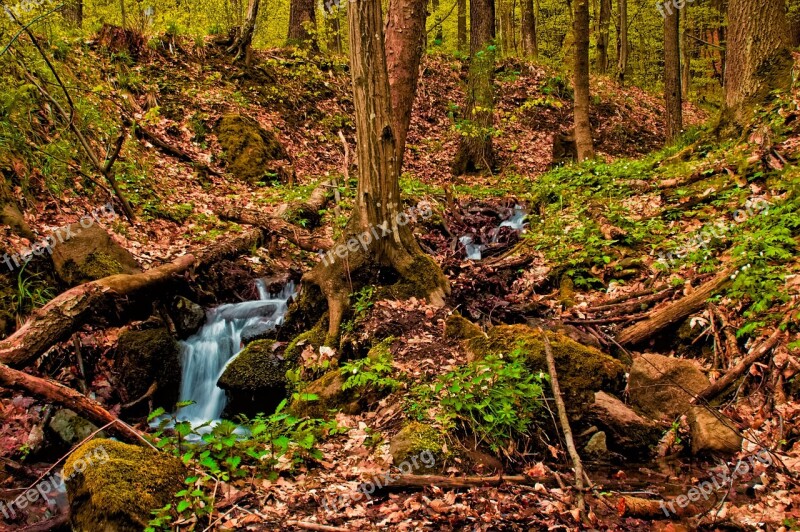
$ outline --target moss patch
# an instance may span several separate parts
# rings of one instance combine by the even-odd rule
[[[77,223],[71,225],[68,230],[61,231],[69,234],[69,238],[54,246],[52,255],[54,267],[59,278],[68,286],[74,286],[79,284],[117,274],[132,274],[141,272],[133,256],[126,250],[117,244],[104,229],[96,225],[86,228]]]
[[[288,155],[273,133],[264,129],[253,118],[232,114],[223,117],[219,125],[217,135],[227,163],[228,170],[240,179],[249,182],[257,182],[265,179],[270,171],[270,163],[279,159],[287,159]]]
[[[174,407],[178,397],[181,375],[180,346],[165,327],[141,331],[127,331],[120,336],[117,347],[117,362],[120,369],[119,382],[124,389],[129,402],[145,394],[154,381],[158,386],[153,398],[155,404],[169,410]]]
[[[311,345],[315,351],[324,345],[328,345],[327,332],[327,318],[325,317],[318,321],[316,325],[310,330],[299,334],[289,343],[284,353],[284,358],[293,362],[299,358],[300,353],[304,350],[306,345]]]
[[[318,379],[308,384],[299,395],[297,399],[293,400],[290,406],[290,411],[298,416],[305,416],[315,418],[326,418],[331,417],[331,412],[340,410],[348,414],[356,414],[361,410],[356,391],[352,389],[343,392],[342,388],[346,379],[338,369],[327,373]],[[302,397],[314,394],[318,398],[314,400],[306,400]]]
[[[479,327],[459,314],[454,313],[446,320],[444,337],[447,339],[466,340],[480,336],[483,336],[483,332]]]
[[[249,344],[227,367],[218,381],[217,385],[228,393],[229,403],[226,409],[226,415],[243,413],[250,416],[260,413],[270,413],[287,395],[287,383],[286,373],[291,367],[290,361],[279,356],[275,349],[276,345],[273,340],[258,340]]]
[[[594,391],[620,392],[624,385],[624,368],[620,362],[594,348],[582,345],[559,333],[548,331],[547,335],[551,345],[558,373],[559,382],[566,404],[573,414],[580,414],[594,401]],[[519,348],[525,356],[530,370],[547,372],[545,347],[539,332],[525,325],[496,326],[489,330],[486,336],[475,337],[467,341],[466,346],[474,360],[480,359],[489,354],[507,354]]]
[[[167,504],[182,487],[187,471],[180,460],[149,448],[130,445],[107,439],[95,439],[79,447],[67,460],[64,465],[68,499],[70,504],[72,529],[77,532],[93,532],[101,530],[130,531],[138,532],[144,529],[151,518],[150,512]]]
[[[418,422],[412,422],[403,427],[391,440],[389,451],[393,458],[394,465],[398,466],[404,462],[416,460],[417,467],[413,468],[415,473],[429,473],[442,470],[446,456],[443,451],[444,445],[444,440],[439,430],[429,425]],[[435,462],[431,467],[425,467],[419,459],[419,455],[426,451],[433,455]]]

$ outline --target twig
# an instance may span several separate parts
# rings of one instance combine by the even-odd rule
[[[307,530],[317,531],[322,532],[351,532],[351,529],[307,522],[303,521],[289,520],[284,522],[288,526],[292,526]]]

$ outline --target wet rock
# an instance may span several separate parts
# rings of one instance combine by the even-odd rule
[[[416,474],[431,473],[443,470],[445,455],[444,450],[444,440],[440,431],[429,425],[418,422],[412,422],[403,427],[390,441],[389,452],[393,459],[393,464],[398,467],[402,464],[407,463],[411,464],[411,472]],[[422,464],[423,452],[426,459],[427,464]]]
[[[584,453],[588,456],[594,458],[604,458],[608,453],[606,433],[602,431],[598,431],[592,436],[584,447]]]
[[[266,338],[269,334],[275,330],[276,324],[274,320],[268,319],[264,319],[252,324],[251,324],[243,328],[241,334],[241,340],[244,345],[246,345],[258,340]]]
[[[171,309],[174,323],[177,331],[181,338],[187,338],[195,333],[201,328],[205,321],[205,311],[201,306],[184,297],[180,296],[173,301]]]
[[[689,412],[689,423],[691,435],[692,454],[709,453],[713,452],[731,454],[741,450],[742,439],[738,434],[732,421],[717,412],[713,412],[702,406],[692,406]]]
[[[611,447],[627,455],[645,457],[651,455],[651,448],[656,445],[663,433],[663,429],[657,424],[642,417],[614,396],[601,391],[596,393],[594,401],[589,410],[592,421],[602,427],[609,437]]]
[[[646,415],[655,420],[670,420],[689,412],[691,398],[711,384],[693,361],[646,353],[635,359],[630,370],[628,386],[631,403]]]
[[[57,276],[64,283],[69,286],[75,286],[90,281],[117,274],[133,274],[142,272],[133,256],[113,240],[109,234],[101,227],[95,224],[88,227],[82,227],[80,223],[76,223],[59,231],[63,241],[56,244],[53,248],[52,257]]]
[[[140,331],[127,331],[120,336],[116,352],[116,359],[119,370],[119,383],[123,387],[127,402],[135,401],[144,395],[155,382],[157,387],[152,399],[155,406],[160,406],[169,411],[173,409],[178,399],[181,375],[180,346],[165,327]],[[143,402],[139,409],[128,413],[134,416],[148,413],[140,410],[146,408],[147,403]]]
[[[64,463],[64,475],[70,507],[70,523],[74,532],[96,532],[100,531],[137,532],[145,529],[152,517],[152,510],[161,508],[173,500],[174,494],[182,488],[188,472],[179,459],[148,447],[130,445],[107,439],[95,439],[79,447]]]
[[[269,173],[278,173],[283,165],[275,164],[276,160],[288,160],[288,154],[273,133],[262,128],[259,123],[251,118],[230,113],[222,118],[218,128],[217,135],[223,151],[228,170],[239,179],[252,183],[265,180],[269,177]]]
[[[251,417],[259,413],[271,413],[275,408],[287,395],[287,386],[286,371],[292,366],[275,352],[279,345],[271,340],[259,340],[250,344],[228,364],[217,384],[221,388],[226,391],[229,401],[225,411],[226,417],[241,413]]]
[[[277,309],[277,304],[266,301],[250,301],[234,305],[224,305],[217,309],[217,315],[221,318],[227,320],[242,319],[246,319],[254,317],[268,317],[273,315]]]
[[[53,415],[48,424],[49,429],[53,431],[65,445],[71,446],[85,439],[98,430],[97,426],[79,416],[71,410],[67,409],[60,409]],[[105,437],[105,432],[99,432],[96,437],[101,438]]]

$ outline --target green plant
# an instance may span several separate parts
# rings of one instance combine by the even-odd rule
[[[17,316],[22,316],[31,310],[43,306],[55,296],[54,292],[49,286],[44,286],[39,281],[40,273],[36,273],[28,276],[25,275],[25,269],[29,263],[24,263],[17,276],[16,293],[13,294],[12,299]]]
[[[392,391],[400,386],[400,382],[390,376],[394,371],[392,357],[388,347],[394,342],[394,337],[389,337],[371,349],[369,357],[345,363],[341,367],[342,376],[348,376],[341,389],[373,390],[377,391],[386,390]]]

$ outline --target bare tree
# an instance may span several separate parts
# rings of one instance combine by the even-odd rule
[[[680,134],[683,126],[682,121],[682,110],[680,56],[679,11],[666,3],[664,17],[664,90],[666,117],[666,137],[667,143],[674,141]]]
[[[227,51],[230,54],[235,54],[234,62],[244,58],[249,65],[250,47],[254,33],[260,5],[260,0],[249,0],[248,9],[244,24],[240,29],[236,38]]]
[[[589,116],[590,112],[589,55],[589,9],[588,0],[575,0],[574,6],[573,29],[573,35],[575,52],[574,63],[574,119],[575,139],[579,161],[593,158],[595,154],[593,143],[591,125]]]

